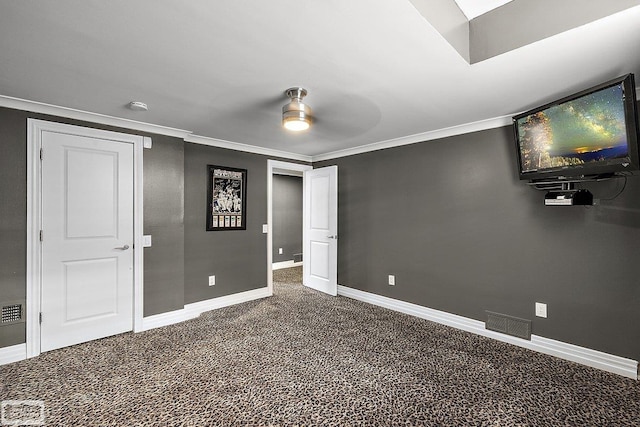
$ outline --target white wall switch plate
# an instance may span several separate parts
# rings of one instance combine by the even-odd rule
[[[395,276],[393,275],[389,275],[388,278],[388,284],[391,286],[395,286]]]
[[[268,224],[263,224],[262,228],[262,232],[264,233],[268,233]]]
[[[543,303],[540,303],[536,302],[535,305],[535,313],[537,317],[547,318],[547,304]]]
[[[152,245],[152,236],[150,235],[144,235],[143,238],[143,247],[151,247]]]
[[[209,286],[214,286],[215,284],[215,275],[211,275],[213,276],[209,276]]]
[[[283,254],[283,248],[279,248],[278,252],[279,250],[279,254]]]

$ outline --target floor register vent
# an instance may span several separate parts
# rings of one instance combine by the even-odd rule
[[[488,317],[485,326],[486,329],[529,340],[531,339],[531,321],[503,314],[487,311],[486,312]]]
[[[1,317],[0,326],[3,326],[11,324],[20,323],[25,321],[24,314],[24,301],[20,302],[9,302],[1,303]]]

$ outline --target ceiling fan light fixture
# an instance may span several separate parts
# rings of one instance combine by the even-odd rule
[[[282,109],[282,125],[288,130],[296,132],[309,129],[312,122],[312,112],[310,107],[302,102],[302,98],[307,95],[307,91],[303,88],[299,87],[294,87],[286,90],[285,93],[291,100],[288,104],[284,105]]]

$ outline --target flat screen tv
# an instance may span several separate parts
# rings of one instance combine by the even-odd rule
[[[575,179],[579,177],[595,177],[639,170],[640,166],[638,155],[638,119],[634,77],[632,73],[569,96],[513,117],[513,125],[515,136],[520,179],[526,179],[538,181],[550,180]]]

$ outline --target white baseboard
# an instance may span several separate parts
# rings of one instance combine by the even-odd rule
[[[414,316],[477,334],[546,354],[634,379],[638,380],[638,361],[629,359],[582,347],[538,336],[532,335],[530,341],[485,329],[484,322],[406,302],[339,285],[338,290],[338,295],[347,297]]]
[[[143,331],[174,324],[198,317],[201,313],[212,310],[270,296],[273,294],[265,287],[211,299],[185,305],[183,309],[173,311],[150,316],[143,318]]]
[[[193,317],[188,317],[186,311],[183,309],[173,311],[149,316],[143,318],[142,331],[145,331],[182,322],[188,320]]]
[[[295,262],[292,260],[287,260],[289,261],[276,262],[272,264],[272,270],[276,270],[294,267],[303,265],[303,262]]]
[[[187,314],[188,318],[198,317],[201,313],[212,310],[250,301],[271,296],[272,294],[267,287],[265,287],[234,294],[189,304],[185,305],[184,309]]]
[[[173,311],[145,317],[143,319],[143,326],[142,331],[145,331],[178,323],[197,317],[204,312],[262,298],[267,297],[273,294],[265,287],[238,293],[185,305],[183,309]],[[12,346],[0,348],[0,365],[2,365],[26,359],[26,344],[20,344]]]
[[[26,343],[5,347],[0,348],[0,365],[4,365],[26,359],[27,352],[26,349]]]

